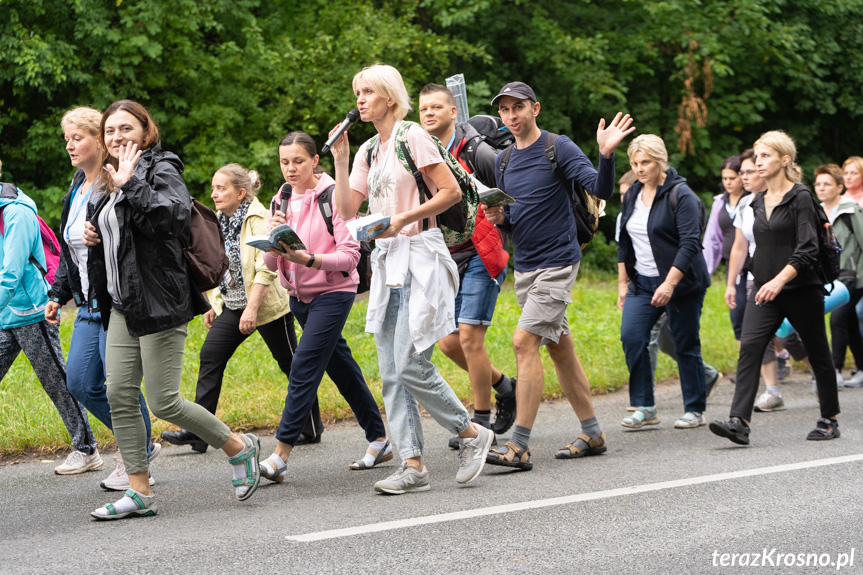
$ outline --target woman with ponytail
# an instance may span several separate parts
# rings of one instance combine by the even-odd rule
[[[297,346],[293,317],[290,312],[287,295],[278,282],[278,275],[264,264],[264,252],[245,244],[248,236],[268,234],[268,211],[254,195],[261,185],[257,172],[248,170],[233,162],[221,168],[212,177],[212,196],[225,239],[225,248],[230,264],[229,271],[222,280],[220,286],[206,294],[213,308],[204,314],[204,324],[209,330],[201,350],[195,402],[215,415],[220,395],[225,369],[234,352],[253,332],[258,331],[287,379],[290,373],[293,353]],[[163,432],[161,438],[175,445],[190,445],[193,450],[203,453],[207,450],[208,443],[187,429]]]
[[[743,446],[749,443],[749,424],[759,384],[759,370],[763,354],[783,320],[786,316],[801,338],[814,372],[820,401],[821,417],[806,439],[813,440],[837,439],[840,435],[836,418],[839,408],[835,373],[824,322],[824,289],[815,268],[818,264],[820,222],[815,201],[809,189],[801,183],[801,170],[795,162],[796,148],[791,138],[781,130],[764,133],[754,146],[756,169],[766,182],[768,190],[755,196],[750,205],[754,213],[753,234],[757,247],[753,256],[751,270],[755,280],[744,313],[735,393],[728,421],[714,421],[709,425],[711,432]]]

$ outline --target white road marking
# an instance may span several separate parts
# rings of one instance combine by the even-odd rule
[[[501,514],[617,497],[723,481],[847,463],[859,461],[863,461],[863,454],[853,455],[774,466],[641,485],[582,494],[508,504],[428,516],[408,518],[298,535],[287,535],[286,540],[301,542],[309,542],[363,535],[384,531]]]

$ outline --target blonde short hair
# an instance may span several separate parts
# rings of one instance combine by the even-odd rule
[[[89,107],[76,107],[66,112],[61,120],[61,128],[64,132],[70,125],[74,125],[99,140],[100,130],[100,125],[102,114],[99,110]]]
[[[410,98],[402,77],[398,70],[392,66],[378,63],[364,68],[353,77],[352,86],[355,90],[357,80],[361,78],[365,79],[376,94],[393,100],[394,104],[392,108],[393,113],[397,119],[401,120],[411,111]]]
[[[843,163],[842,167],[843,171],[847,166],[852,164],[855,165],[859,173],[863,176],[863,157],[857,156],[851,156]]]
[[[662,172],[668,171],[668,153],[663,140],[658,136],[651,134],[644,134],[635,138],[630,144],[627,150],[628,156],[631,162],[634,155],[640,152],[644,154],[659,164]]]
[[[770,148],[777,152],[781,156],[789,156],[791,160],[785,167],[785,177],[790,181],[797,184],[802,183],[802,170],[796,162],[796,146],[792,138],[782,130],[767,131],[753,144],[753,148],[760,144]]]

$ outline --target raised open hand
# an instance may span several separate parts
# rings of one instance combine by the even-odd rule
[[[597,131],[597,141],[601,155],[607,158],[613,154],[615,149],[622,141],[626,137],[637,129],[632,125],[633,119],[629,114],[624,115],[618,112],[611,123],[606,127],[604,118],[600,119]]]
[[[121,188],[133,176],[135,167],[142,153],[135,142],[121,146],[119,150],[118,167],[116,170],[110,163],[104,167],[112,179],[116,188]]]

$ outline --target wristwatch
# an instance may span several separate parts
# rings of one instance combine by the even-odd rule
[[[315,260],[315,256],[312,252],[312,254],[308,254],[310,255],[310,259],[308,261],[305,265],[305,266],[310,268],[314,266],[313,265]]]

